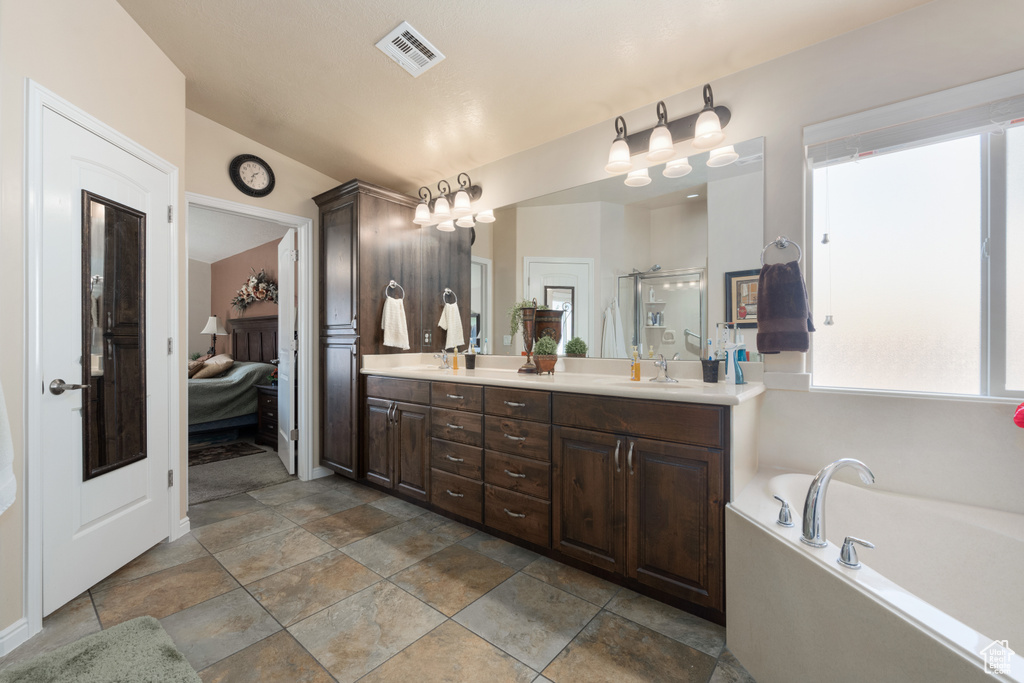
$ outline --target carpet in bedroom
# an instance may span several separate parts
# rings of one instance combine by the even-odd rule
[[[188,467],[189,485],[189,506],[238,494],[295,479],[295,475],[289,475],[276,453],[264,451],[256,454]]]
[[[236,441],[231,443],[201,446],[189,448],[188,463],[190,467],[265,452],[260,446],[244,441]]]

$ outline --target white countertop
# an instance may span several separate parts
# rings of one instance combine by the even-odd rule
[[[437,360],[431,363],[421,362],[420,354],[365,356],[362,374],[409,379],[464,383],[517,388],[633,398],[722,405],[738,405],[763,393],[765,388],[762,382],[751,382],[741,385],[731,385],[724,382],[709,384],[699,380],[680,378],[678,383],[654,383],[646,375],[638,382],[630,381],[627,372],[612,374],[570,371],[556,372],[550,375],[520,374],[517,369],[524,359],[513,359],[512,368],[508,362],[480,361],[496,357],[478,357],[478,364],[503,365],[507,367],[482,367],[472,370],[439,369]]]

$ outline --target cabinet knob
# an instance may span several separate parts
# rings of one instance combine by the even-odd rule
[[[516,478],[526,478],[527,474],[517,473],[513,472],[507,469],[504,469],[504,471],[508,476]]]
[[[447,454],[446,453],[445,458],[451,462],[460,463],[464,462],[464,458],[456,458],[450,455],[451,454]]]
[[[526,514],[519,513],[515,513],[506,508],[504,508],[504,512],[511,517],[518,518],[525,518]]]
[[[450,496],[458,498],[464,497],[464,494],[452,492],[450,489],[446,489],[446,491]]]

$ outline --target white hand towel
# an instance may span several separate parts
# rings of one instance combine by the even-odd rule
[[[382,321],[382,328],[384,332],[384,345],[405,350],[410,350],[406,315],[404,309],[404,300],[390,297],[385,297]]]
[[[13,471],[13,462],[14,450],[2,387],[0,387],[0,514],[13,504],[16,496],[17,486]]]
[[[464,345],[465,343],[460,311],[457,303],[445,303],[438,325],[438,326],[447,331],[445,346],[446,349]]]

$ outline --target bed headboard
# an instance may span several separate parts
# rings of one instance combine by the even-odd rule
[[[236,361],[251,361],[269,363],[278,358],[278,316],[262,316],[249,318],[229,319],[232,353]]]

